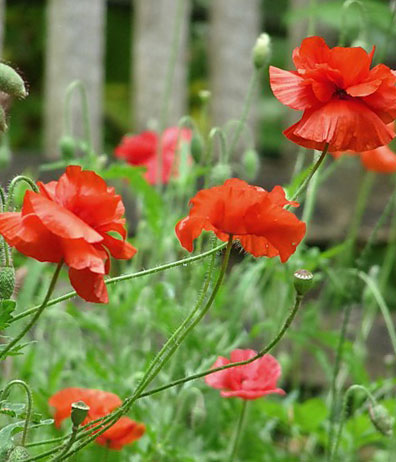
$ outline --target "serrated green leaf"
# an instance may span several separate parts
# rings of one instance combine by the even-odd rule
[[[0,330],[3,330],[9,326],[13,318],[12,313],[15,309],[17,303],[13,300],[7,299],[9,300],[1,300],[0,303]]]

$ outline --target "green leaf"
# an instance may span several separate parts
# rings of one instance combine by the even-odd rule
[[[11,356],[15,356],[24,354],[20,351],[23,349],[27,346],[38,342],[36,341],[30,341],[22,344],[17,345],[14,347],[9,351],[7,353],[2,359],[3,361],[6,357]],[[0,353],[6,348],[8,344],[6,343],[4,344],[0,344]],[[10,341],[13,340],[9,337],[6,337],[2,336],[2,338],[6,338]]]
[[[17,303],[13,300],[8,300],[10,299],[6,300],[1,300],[0,303],[0,330],[3,330],[9,326],[13,318],[12,313],[15,309]]]
[[[300,427],[302,431],[307,433],[311,433],[317,430],[317,429],[326,418],[328,413],[325,403],[321,399],[317,398],[313,398],[306,401],[300,404],[296,403],[294,410],[294,415],[295,423]]]

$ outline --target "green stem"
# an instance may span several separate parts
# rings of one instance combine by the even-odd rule
[[[241,116],[238,122],[237,127],[231,140],[227,154],[227,159],[231,158],[242,132],[243,128],[246,123],[250,108],[253,101],[255,89],[258,82],[261,74],[262,68],[259,69],[255,68],[252,76],[250,80],[246,97],[244,103],[242,111]]]
[[[71,435],[69,439],[65,444],[62,450],[61,449],[61,453],[53,457],[51,460],[53,462],[62,460],[63,456],[66,455],[75,442],[77,437],[78,431],[78,426],[73,426]]]
[[[314,175],[321,165],[325,158],[328,151],[329,144],[327,142],[319,158],[316,163],[314,163],[310,172],[306,179],[301,184],[296,192],[293,196],[291,200],[293,201],[298,199],[301,194],[305,191],[308,186],[309,183]]]
[[[331,461],[331,449],[333,444],[334,434],[334,428],[337,417],[338,411],[337,379],[339,373],[343,355],[344,343],[353,305],[352,302],[346,304],[343,310],[343,318],[336,354],[332,376],[330,394],[330,417],[328,435],[328,442],[326,450],[327,454],[327,461]]]
[[[235,458],[241,437],[244,423],[246,415],[247,405],[248,400],[243,400],[243,402],[241,410],[236,429],[234,436],[231,443],[231,448],[230,453],[229,462],[234,462]]]
[[[228,364],[216,368],[212,368],[186,377],[181,378],[157,388],[153,389],[141,394],[139,398],[145,397],[185,383],[232,367],[247,365],[255,361],[271,351],[279,342],[283,337],[293,321],[302,304],[303,296],[299,295],[296,295],[295,303],[283,325],[278,333],[270,343],[257,353],[254,357],[247,360]]]
[[[5,211],[9,211],[11,206],[13,206],[14,194],[15,188],[18,183],[22,181],[26,182],[35,193],[39,192],[39,189],[35,182],[28,177],[21,175],[19,175],[12,180],[9,185],[7,199],[5,205]]]
[[[363,3],[359,0],[345,0],[342,7],[341,20],[341,30],[338,43],[338,47],[345,47],[347,29],[346,22],[346,18],[349,12],[349,8],[355,4],[359,9],[361,22],[361,28],[366,34],[366,26],[367,22],[366,13]]]
[[[25,390],[26,394],[27,401],[26,410],[26,416],[23,431],[21,442],[21,445],[24,446],[26,445],[29,423],[31,418],[32,412],[33,400],[33,396],[30,388],[27,383],[21,380],[13,380],[7,384],[3,391],[1,395],[1,399],[6,399],[7,396],[11,387],[15,385],[19,385]]]
[[[227,144],[226,137],[223,130],[218,127],[213,127],[210,131],[208,138],[208,148],[204,165],[209,165],[212,158],[214,144],[214,140],[216,136],[219,138],[220,144],[220,156],[219,161],[224,163],[228,162],[229,158],[228,159],[229,153],[227,150]]]
[[[189,264],[216,253],[225,247],[226,243],[223,243],[218,246],[210,250],[203,253],[174,262],[169,263],[153,268],[134,273],[118,276],[113,278],[105,279],[105,285],[111,285],[116,283],[133,279],[140,277],[146,276],[180,266]],[[76,296],[76,291],[72,291],[68,293],[48,301],[47,306],[51,306]],[[14,322],[32,314],[37,312],[40,308],[40,306],[36,307],[33,307],[13,317],[12,322]]]
[[[162,349],[157,355],[153,362],[155,364],[150,367],[150,373],[146,372],[141,382],[131,397],[127,398],[122,406],[112,415],[107,416],[100,425],[100,429],[96,431],[96,427],[90,429],[90,436],[73,449],[63,456],[59,461],[63,460],[73,455],[94,440],[108,429],[124,414],[128,412],[135,401],[139,398],[145,387],[151,383],[185,338],[208,311],[212,304],[223,281],[228,264],[233,242],[233,236],[230,234],[219,275],[211,295],[203,308],[184,330],[171,349],[164,355]]]
[[[335,438],[334,447],[330,451],[330,462],[334,461],[337,455],[338,450],[342,432],[346,416],[349,399],[353,392],[357,390],[365,392],[370,401],[373,406],[376,402],[373,396],[365,387],[361,385],[357,384],[350,386],[347,390],[344,395],[341,414],[338,430]]]
[[[186,329],[199,310],[206,296],[211,280],[214,267],[215,258],[215,254],[213,254],[210,262],[208,271],[205,277],[203,286],[201,292],[193,309],[167,341],[154,359],[146,372],[145,371],[146,382],[145,382],[143,378],[138,387],[144,389],[147,381],[151,381],[151,374],[157,364],[161,364],[161,368],[164,364],[163,363],[165,354],[169,349],[178,347],[180,336]]]
[[[65,103],[64,108],[64,128],[67,135],[72,135],[72,125],[73,115],[70,106],[73,93],[77,90],[79,91],[81,99],[82,111],[83,115],[84,133],[84,138],[87,144],[88,152],[91,157],[92,149],[92,140],[90,127],[88,99],[86,89],[84,83],[80,80],[76,80],[71,82],[66,91]]]
[[[9,351],[20,341],[36,322],[46,307],[49,300],[55,287],[63,262],[64,261],[60,261],[57,266],[54,274],[52,278],[48,289],[45,297],[42,303],[36,312],[33,318],[17,336],[9,343],[6,346],[0,353],[0,359],[4,358]]]
[[[387,285],[387,283],[393,267],[396,255],[396,200],[393,205],[392,218],[390,225],[390,230],[389,234],[388,243],[382,265],[380,270],[379,281],[379,287],[381,292],[384,293]]]
[[[347,236],[346,241],[347,246],[347,250],[344,255],[343,261],[348,267],[353,257],[355,244],[357,239],[363,216],[372,188],[375,178],[375,173],[370,171],[366,171],[364,175],[363,180],[360,185],[358,193],[358,197],[354,213]]]
[[[396,356],[396,333],[392,318],[388,307],[383,297],[374,280],[365,273],[359,270],[358,274],[359,278],[363,280],[366,284],[374,296],[383,316],[391,341],[395,356]]]
[[[5,266],[10,266],[10,257],[9,248],[6,242],[2,236],[0,236],[0,265],[1,267],[4,263]],[[5,211],[6,203],[6,196],[4,191],[2,187],[0,185],[0,213],[3,213]]]

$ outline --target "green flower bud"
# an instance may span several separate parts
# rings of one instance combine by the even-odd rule
[[[262,33],[258,38],[252,52],[253,63],[257,70],[261,68],[268,62],[270,56],[271,50],[271,41],[270,36],[266,33]]]
[[[211,95],[211,92],[208,90],[200,90],[198,94],[202,102],[206,102],[210,99]]]
[[[302,296],[306,294],[312,287],[313,281],[313,274],[307,270],[303,269],[298,269],[294,274],[294,287],[298,295]]]
[[[15,270],[13,266],[2,266],[0,269],[0,300],[6,299],[10,299],[14,291],[15,281]]]
[[[204,142],[202,137],[199,133],[195,132],[191,140],[190,151],[191,149],[191,154],[194,160],[197,164],[201,161],[203,152],[204,150]]]
[[[76,143],[73,137],[72,137],[68,135],[63,135],[59,142],[59,148],[63,159],[68,160],[74,158],[76,149]]]
[[[26,448],[22,446],[16,446],[10,453],[8,457],[7,462],[21,462],[26,460],[29,459],[30,455]]]
[[[28,94],[23,80],[19,74],[11,67],[3,63],[0,63],[0,90],[10,95],[15,96],[21,98],[25,98]]]
[[[242,159],[245,172],[248,179],[252,180],[257,175],[259,166],[259,158],[257,153],[256,150],[252,149],[248,149],[244,154]]]
[[[218,163],[218,164],[214,166],[211,172],[210,176],[211,184],[216,185],[223,184],[225,180],[229,179],[232,175],[232,171],[230,166],[228,164],[222,163]]]
[[[394,417],[390,415],[387,409],[383,406],[379,404],[374,405],[370,404],[369,409],[369,415],[372,422],[376,429],[382,434],[389,437],[393,435],[393,428],[395,421]]]
[[[73,427],[77,427],[82,424],[82,423],[85,419],[90,409],[83,401],[77,401],[79,402],[72,403],[71,408],[72,408],[71,413],[71,418],[73,425]]]

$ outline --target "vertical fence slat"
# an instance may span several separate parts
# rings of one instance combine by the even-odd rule
[[[57,157],[58,141],[62,133],[63,111],[63,106],[66,88],[74,79],[81,79],[86,85],[88,96],[92,137],[94,146],[97,150],[101,150],[102,140],[102,109],[104,70],[103,60],[104,56],[105,20],[106,0],[49,0],[47,4],[47,35],[46,48],[44,138],[46,155],[50,158]],[[77,135],[81,135],[82,125],[81,105],[77,98],[73,98],[73,114],[74,130]]]
[[[131,104],[134,111],[134,131],[144,130],[151,121],[159,121],[168,66],[174,33],[178,4],[179,0],[134,0],[134,13],[132,75],[133,85],[132,100]],[[190,6],[190,0],[185,0],[182,14],[181,35],[179,39],[179,48],[175,66],[172,90],[170,95],[167,125],[175,124],[186,111],[186,83],[187,75],[186,58],[188,42],[188,33]]]

